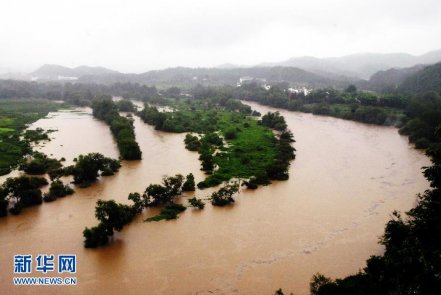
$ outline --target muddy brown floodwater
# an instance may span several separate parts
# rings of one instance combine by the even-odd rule
[[[285,111],[281,111],[296,139],[297,159],[291,164],[289,181],[277,182],[254,191],[242,191],[233,207],[216,208],[208,204],[203,211],[188,209],[178,220],[147,223],[141,222],[148,213],[144,213],[115,236],[110,246],[98,249],[83,249],[82,229],[98,224],[93,214],[97,199],[113,199],[126,203],[129,192],[142,192],[149,183],[158,183],[163,175],[194,173],[197,182],[203,179],[197,154],[184,149],[183,135],[158,132],[135,117],[136,136],[143,153],[143,161],[123,162],[121,170],[114,176],[105,178],[89,188],[76,190],[75,195],[33,208],[28,208],[20,215],[0,219],[0,294],[38,293],[53,294],[67,293],[104,294],[272,294],[279,288],[295,294],[308,294],[309,280],[314,273],[320,272],[333,277],[345,276],[356,272],[365,265],[365,261],[370,255],[383,253],[377,242],[393,209],[405,211],[415,205],[416,195],[429,187],[421,172],[421,167],[429,164],[429,160],[420,152],[408,145],[407,138],[399,135],[396,129],[368,125],[332,118]],[[79,153],[98,152],[117,158],[118,152],[108,127],[85,113],[60,112],[38,121],[32,127],[53,128],[58,130],[41,150],[58,158],[65,157],[69,164]],[[71,253],[77,255],[77,286],[16,287],[12,285],[14,254],[56,254]],[[254,104],[249,104],[262,113],[275,109]],[[207,191],[197,191],[198,196],[207,196]]]

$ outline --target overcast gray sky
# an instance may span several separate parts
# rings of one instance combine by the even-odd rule
[[[323,57],[365,52],[403,52],[418,54],[441,48],[441,0],[306,0],[274,0],[270,1],[250,0],[162,0],[158,1],[144,0],[77,0],[73,1],[57,0],[0,0],[0,71],[11,70],[30,71],[45,63],[59,64],[72,67],[82,65],[103,66],[125,72],[138,72],[176,66],[215,66],[223,63],[246,64],[279,61],[295,56],[312,56]]]

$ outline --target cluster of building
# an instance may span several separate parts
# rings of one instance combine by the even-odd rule
[[[249,76],[245,76],[240,78],[236,85],[238,86],[236,87],[241,87],[242,85],[251,83],[255,83],[259,85],[266,90],[272,89],[271,88],[271,84],[270,86],[265,78],[257,78]],[[311,92],[311,90],[306,88],[307,87],[300,87],[296,88],[288,88],[287,90],[289,93],[302,94],[306,96]]]
[[[267,80],[264,78],[256,78],[248,76],[243,76],[245,77],[240,77],[238,82],[237,83],[237,87],[241,87],[243,84],[252,83],[256,83],[266,90],[268,90],[272,87],[268,84],[267,85]]]
[[[74,81],[78,80],[78,77],[74,77],[64,76],[58,75],[57,78],[58,81]],[[40,78],[37,76],[32,76],[31,79],[31,81],[38,81]]]

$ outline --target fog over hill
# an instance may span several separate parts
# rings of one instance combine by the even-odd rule
[[[183,87],[190,86],[194,86],[198,84],[207,85],[236,85],[242,76],[250,79],[258,79],[261,83],[266,83],[288,82],[295,85],[318,87],[338,86],[345,85],[355,80],[335,75],[332,77],[326,77],[297,68],[293,67],[262,67],[240,68],[189,68],[179,67],[162,70],[150,71],[139,74],[110,74],[80,77],[79,81],[86,83],[102,83],[106,84],[118,82],[135,82],[145,84],[163,86],[178,86]]]
[[[79,77],[87,75],[95,75],[114,74],[119,72],[102,67],[81,66],[73,68],[66,67],[59,65],[49,65],[47,64],[42,66],[36,70],[28,74],[33,77],[38,77],[38,79],[49,80],[56,80],[59,76],[70,77]]]
[[[303,57],[295,57],[282,62],[261,64],[260,66],[285,66],[296,67],[316,73],[331,73],[364,79],[369,79],[371,75],[379,71],[386,70],[393,68],[398,68],[411,67],[420,64],[433,64],[441,61],[441,50],[435,50],[422,55],[413,55],[405,53],[390,53],[386,54],[378,53],[374,53],[356,54],[339,57],[319,58],[307,56]]]
[[[27,74],[19,73],[11,73],[0,75],[0,79],[33,80],[44,81],[73,80],[85,83],[96,83],[107,84],[119,82],[130,82],[150,85],[190,87],[198,84],[207,85],[235,85],[243,77],[255,79],[269,83],[287,82],[295,86],[320,87],[345,87],[350,84],[355,84],[359,87],[379,91],[396,89],[409,77],[427,66],[441,61],[441,50],[435,50],[419,56],[403,53],[379,54],[381,53],[357,54],[340,57],[325,58],[307,57],[292,58],[283,62],[262,64],[258,66],[239,66],[232,64],[224,64],[214,68],[200,68],[178,67],[149,71],[138,74],[123,73],[103,67],[80,66],[73,68],[51,64],[46,64]]]
[[[399,87],[407,78],[421,70],[427,66],[419,64],[421,65],[416,65],[412,67],[404,68],[394,68],[382,71],[379,71],[371,76],[369,80],[369,88],[373,90],[378,91],[393,90]]]

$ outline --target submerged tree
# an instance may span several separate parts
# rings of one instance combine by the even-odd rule
[[[100,170],[103,176],[108,175],[117,171],[118,171],[121,165],[120,165],[119,161],[109,158],[105,157],[101,154],[97,153],[90,153],[86,155],[80,155],[76,161],[75,165],[66,168],[67,174],[72,174],[74,178],[74,183],[79,184],[82,186],[88,186],[93,182],[97,180]]]
[[[106,245],[108,242],[108,237],[106,229],[104,225],[104,224],[101,223],[96,226],[91,228],[85,228],[83,232],[83,236],[85,237],[84,244],[85,248],[95,248],[97,247]]]
[[[98,200],[96,205],[95,212],[96,217],[104,226],[108,235],[110,236],[114,234],[114,230],[121,231],[124,225],[128,223],[132,220],[133,216],[130,206],[116,203],[114,200],[108,200],[106,201],[102,200]]]
[[[38,152],[34,152],[32,155],[33,159],[20,165],[19,169],[22,170],[28,174],[34,175],[43,174],[47,173],[53,170],[59,169],[63,166],[62,165],[59,160],[53,159],[42,153]]]
[[[133,214],[140,214],[142,211],[144,207],[144,204],[140,194],[138,193],[130,193],[128,197],[129,201],[130,199],[134,204],[131,208]]]
[[[182,191],[187,192],[195,191],[195,182],[194,177],[192,173],[191,173],[186,176],[186,180],[183,185],[182,187]]]
[[[175,197],[179,196],[182,192],[183,176],[179,174],[171,177],[164,177],[162,181],[162,185],[158,184],[152,184],[147,187],[142,197],[143,197],[145,206],[158,206],[158,205],[170,203]]]
[[[226,185],[215,192],[211,195],[211,201],[213,205],[218,206],[224,206],[234,202],[233,195],[237,193],[239,190],[239,184],[238,182],[234,182]]]
[[[214,158],[212,154],[212,151],[210,147],[206,145],[203,145],[200,150],[200,154],[199,159],[202,163],[201,162],[202,167],[201,170],[206,172],[208,173],[212,173],[215,164],[214,162]]]
[[[136,204],[132,206],[117,203],[113,200],[98,200],[95,209],[95,216],[100,222],[97,226],[90,228],[85,228],[83,232],[84,239],[84,246],[87,248],[93,248],[105,245],[109,242],[109,236],[113,236],[114,230],[121,231],[124,226],[132,221],[132,220],[140,211],[135,211]],[[129,194],[129,199],[133,195]]]
[[[49,192],[44,195],[43,200],[46,202],[50,202],[54,201],[58,198],[73,194],[74,190],[70,187],[68,185],[64,185],[60,180],[56,180],[51,183],[50,187]]]
[[[195,197],[188,199],[188,201],[191,207],[194,207],[200,209],[204,209],[205,205],[205,204],[202,200]]]
[[[9,178],[1,185],[0,190],[0,216],[6,216],[7,212],[6,210],[9,204],[13,204],[9,211],[13,214],[19,214],[23,208],[41,204],[43,200],[42,196],[41,187],[48,184],[47,180],[45,178],[39,177],[19,176],[21,177]]]

